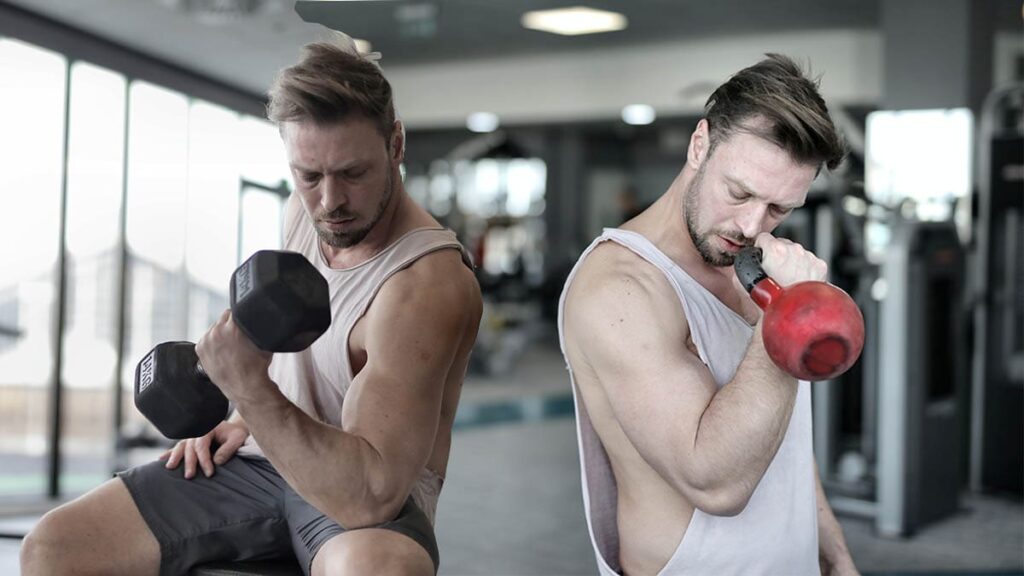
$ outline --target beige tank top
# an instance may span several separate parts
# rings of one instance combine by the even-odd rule
[[[392,276],[425,255],[441,249],[459,249],[465,263],[472,268],[471,258],[452,231],[444,228],[421,228],[410,231],[370,259],[356,266],[345,269],[333,269],[329,267],[319,247],[319,240],[305,212],[292,200],[286,215],[284,249],[302,253],[328,281],[332,316],[331,327],[310,348],[296,353],[279,353],[274,355],[269,373],[286,397],[312,418],[340,428],[343,402],[354,377],[348,352],[350,334],[355,324],[365,313],[383,284]],[[443,479],[434,471],[424,467],[410,494],[432,523]],[[241,455],[263,457],[263,452],[251,435],[239,451]]]
[[[810,396],[810,384],[801,381],[791,419],[784,440],[745,509],[735,517],[719,517],[695,510],[682,540],[660,575],[732,575],[796,576],[819,575],[816,496],[813,463]],[[746,352],[753,331],[747,322],[698,283],[642,235],[626,230],[607,229],[586,250],[568,277],[559,306],[558,325],[562,350],[565,355],[563,320],[565,297],[579,267],[592,250],[601,243],[610,240],[624,246],[660,269],[674,288],[685,313],[700,360],[708,367],[719,388],[731,380]],[[599,570],[602,576],[620,574],[617,516],[617,485],[609,461],[573,379],[585,514]],[[571,379],[573,371],[566,357]]]

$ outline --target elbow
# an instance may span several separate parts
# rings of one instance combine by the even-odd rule
[[[386,494],[380,494],[370,499],[366,507],[366,520],[372,524],[369,525],[377,525],[394,520],[399,516],[405,503],[409,497],[408,492],[403,493],[393,490]]]
[[[408,493],[403,493],[393,485],[389,486],[384,483],[375,486],[371,482],[360,499],[348,506],[334,518],[339,524],[349,530],[377,526],[393,520],[398,516],[408,497]]]
[[[705,513],[713,516],[726,517],[731,517],[736,516],[743,512],[749,502],[751,494],[740,490],[730,490],[725,489],[702,494],[698,501],[693,502],[695,507]]]
[[[375,527],[395,519],[401,510],[401,505],[395,506],[389,503],[377,502],[362,502],[343,510],[339,510],[334,514],[329,514],[330,517],[347,530]]]
[[[683,494],[696,509],[713,516],[728,517],[739,515],[747,506],[753,493],[753,488],[745,486],[742,482],[733,482],[729,483],[705,484],[698,485],[688,484]]]

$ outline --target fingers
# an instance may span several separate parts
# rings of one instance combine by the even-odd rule
[[[176,445],[159,456],[158,460],[166,460],[165,467],[169,469],[175,469],[184,461],[184,479],[191,479],[195,477],[197,470],[201,470],[205,477],[210,477],[215,474],[216,467],[225,463],[233,456],[245,441],[248,436],[248,430],[243,426],[229,422],[222,422],[212,431],[201,437],[179,441]],[[215,442],[220,445],[215,452],[211,454],[211,446]]]
[[[216,455],[211,455],[211,444],[214,438],[214,433],[212,432],[202,437],[179,441],[176,445],[159,456],[158,460],[166,460],[165,467],[169,469],[175,469],[184,461],[184,479],[190,479],[194,477],[198,468],[207,478],[215,474],[215,467],[227,461],[241,445],[245,438],[238,440],[233,439],[228,442],[226,451],[224,445],[218,449]]]
[[[785,238],[776,238],[767,233],[761,233],[755,239],[755,246],[761,248],[763,253],[762,263],[765,272],[781,285],[785,286],[804,281],[826,281],[828,268],[825,262],[799,244]]]
[[[218,448],[213,457],[213,463],[217,465],[221,465],[228,461],[235,453],[241,445],[242,441],[233,441],[223,444]]]
[[[217,441],[220,445],[213,457],[213,462],[217,465],[221,465],[232,457],[246,440],[248,436],[248,431],[243,427],[231,422],[222,422],[214,431],[215,436]]]
[[[184,441],[180,441],[172,448],[159,457],[162,459],[167,459],[165,467],[169,469],[175,469],[181,462],[184,450]]]
[[[770,244],[776,240],[770,233],[762,232],[757,235],[754,240],[754,245],[762,249],[763,251],[767,249]]]
[[[207,478],[214,474],[214,464],[211,458],[210,450],[211,438],[211,433],[196,439],[193,444],[199,467]]]
[[[194,448],[194,439],[189,439],[184,441],[185,445],[184,452],[184,461],[185,465],[184,472],[184,479],[192,479],[195,475],[197,459]]]
[[[210,344],[211,338],[215,338],[214,332],[229,321],[231,317],[231,313],[230,309],[226,309],[220,316],[217,321],[212,324],[196,343],[196,351],[201,360]]]

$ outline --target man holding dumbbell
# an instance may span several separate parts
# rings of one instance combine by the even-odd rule
[[[456,406],[481,314],[481,296],[466,253],[451,231],[445,230],[404,192],[399,167],[404,155],[404,130],[395,115],[390,86],[375,63],[351,47],[320,43],[307,46],[301,62],[281,72],[271,90],[267,116],[279,126],[297,188],[285,208],[285,249],[301,253],[326,280],[330,296],[330,328],[303,351],[277,354],[250,317],[236,319],[226,311],[194,347],[202,371],[237,408],[232,417],[201,437],[182,440],[159,461],[132,470],[46,515],[22,545],[23,574],[184,574],[194,565],[217,560],[241,560],[296,556],[305,574],[434,574],[439,563],[432,520],[447,464]],[[191,374],[199,373],[194,358],[176,361]],[[148,373],[145,386],[160,385]]]
[[[823,165],[833,170],[845,153],[817,87],[790,58],[772,54],[765,60],[739,72],[712,94],[690,139],[684,168],[665,194],[648,209],[618,229],[608,229],[584,253],[566,283],[560,307],[559,329],[574,385],[586,513],[600,573],[605,574],[857,574],[839,527],[825,498],[812,457],[809,385],[780,370],[766,354],[760,311],[741,286],[732,267],[738,251],[750,245],[763,249],[763,270],[781,286],[826,279],[826,264],[798,245],[769,233],[805,200],[809,187]]]

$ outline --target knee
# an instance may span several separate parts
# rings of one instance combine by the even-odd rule
[[[363,542],[358,546],[340,546],[330,551],[323,559],[321,576],[344,576],[368,574],[374,574],[382,576],[434,576],[433,563],[426,551],[411,541],[409,546],[394,547],[381,543]]]
[[[21,572],[22,576],[30,576],[63,573],[61,560],[67,558],[67,544],[74,535],[63,528],[66,523],[61,520],[63,510],[57,509],[45,515],[27,535],[22,542],[19,554]]]
[[[51,520],[52,511],[41,519],[36,526],[22,541],[22,548],[18,553],[22,574],[29,576],[51,572],[48,563],[52,563],[57,557],[55,550],[59,548],[61,538],[59,524]]]

